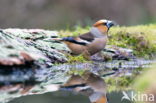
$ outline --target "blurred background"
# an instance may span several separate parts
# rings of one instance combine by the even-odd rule
[[[50,30],[57,29],[65,29],[68,27],[72,27],[78,24],[84,26],[92,24],[95,21],[103,18],[108,19],[115,20],[118,24],[123,25],[130,25],[143,24],[156,23],[156,0],[0,0],[0,28],[31,28],[35,28],[52,29]]]

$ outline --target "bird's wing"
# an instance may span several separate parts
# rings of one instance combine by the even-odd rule
[[[83,34],[79,36],[80,39],[85,40],[89,42],[92,42],[94,39],[94,37],[91,32],[90,32]]]
[[[72,75],[68,81],[63,85],[61,87],[61,89],[67,90],[66,89],[68,90],[78,88],[85,88],[87,86],[84,79],[80,76],[78,75]]]
[[[89,42],[78,37],[65,37],[60,40],[62,41],[66,41],[77,44],[82,45],[86,45],[90,43],[91,42]]]
[[[89,44],[94,40],[94,36],[89,32],[84,34],[83,34],[77,37],[71,37],[57,38],[53,38],[53,40],[61,41],[65,41],[77,44],[81,45],[85,45]]]

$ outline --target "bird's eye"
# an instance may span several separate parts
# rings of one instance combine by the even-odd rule
[[[106,25],[108,23],[103,23],[103,25]]]

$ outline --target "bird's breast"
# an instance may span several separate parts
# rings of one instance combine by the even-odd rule
[[[64,42],[66,45],[67,43],[68,48],[69,47],[73,54],[78,55],[82,53],[86,50],[86,46],[73,43],[68,42]]]
[[[92,40],[92,43],[91,43],[87,46],[89,51],[92,55],[96,53],[102,51],[100,50],[104,49],[105,46],[107,42],[107,37],[104,37],[100,38],[95,38],[93,42]]]

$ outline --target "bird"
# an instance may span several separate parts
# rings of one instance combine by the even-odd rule
[[[88,96],[91,103],[108,103],[108,99],[106,93],[107,86],[103,79],[97,75],[93,73],[89,72],[85,72],[84,74],[80,76],[81,75],[72,75],[71,77],[64,85],[60,86],[60,90],[68,90],[72,91],[71,90],[75,92],[79,93],[83,95]]]
[[[68,47],[71,51],[73,55],[78,55],[82,54],[86,59],[91,59],[90,57],[95,54],[99,52],[104,49],[108,40],[108,32],[111,27],[115,25],[115,22],[108,20],[103,19],[98,21],[91,27],[91,28],[89,32],[82,34],[78,36],[65,37],[61,38],[53,38],[53,40],[56,40],[64,42]]]

